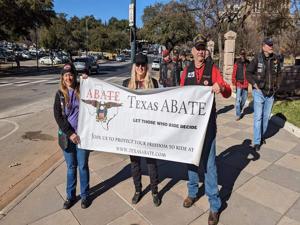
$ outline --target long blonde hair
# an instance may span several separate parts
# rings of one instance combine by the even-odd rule
[[[66,85],[65,85],[63,81],[63,77],[64,73],[61,73],[59,87],[59,89],[62,93],[64,97],[65,103],[66,106],[69,107],[69,101],[70,99],[68,89]],[[79,101],[80,97],[80,90],[79,85],[80,87],[78,80],[77,82],[77,78],[76,74],[73,73],[75,72],[70,72],[72,73],[74,78],[72,86],[73,90],[74,89],[76,97]]]
[[[146,66],[146,74],[144,80],[144,87],[145,89],[149,89],[154,88],[154,86],[151,75],[148,68],[148,63]],[[133,89],[133,90],[137,89],[136,82],[136,64],[133,64],[131,72],[131,76],[128,86],[129,89]]]

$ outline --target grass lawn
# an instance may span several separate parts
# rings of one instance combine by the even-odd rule
[[[286,117],[287,121],[293,124],[298,127],[300,127],[300,100],[282,100],[284,101],[279,101],[275,102],[273,107],[272,112],[274,115],[278,113],[280,113],[284,115]]]

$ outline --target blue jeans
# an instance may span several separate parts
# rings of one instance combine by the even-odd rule
[[[67,165],[67,181],[66,188],[67,198],[70,199],[75,199],[76,195],[77,173],[77,165],[79,169],[80,181],[80,193],[81,199],[85,199],[88,197],[89,187],[89,167],[88,165],[89,151],[82,149],[78,148],[77,145],[73,144],[74,143],[69,143],[69,145],[67,149],[63,151],[65,160]]]
[[[205,189],[205,193],[208,197],[208,200],[210,204],[210,210],[213,212],[217,212],[220,210],[221,206],[221,200],[219,196],[218,182],[217,175],[217,169],[215,160],[216,154],[216,141],[214,137],[213,140],[208,143],[207,145],[203,147],[203,151],[209,153],[208,158],[207,157],[203,157],[203,158],[207,158],[207,162],[204,162],[204,166],[206,163],[206,169],[204,175],[205,179],[204,183]],[[199,186],[199,180],[198,167],[194,165],[189,164],[188,167],[188,176],[189,180],[188,185],[188,196],[193,198],[197,197]]]
[[[260,90],[253,89],[252,93],[254,102],[254,122],[253,131],[254,135],[253,142],[254,145],[259,145],[261,144],[261,140],[264,136],[267,130],[269,119],[271,112],[274,100],[274,96],[273,95],[269,97],[264,95]]]
[[[244,106],[247,99],[248,93],[248,89],[242,88],[238,88],[237,86],[236,97],[236,115],[237,117],[241,117],[242,111]]]

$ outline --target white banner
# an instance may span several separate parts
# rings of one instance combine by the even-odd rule
[[[205,135],[214,97],[211,91],[211,87],[195,86],[191,86],[133,91],[120,86],[92,78],[88,78],[80,81],[80,87],[81,97],[79,115],[78,134],[81,140],[80,148],[86,149],[153,158],[186,163],[198,165],[200,158]]]

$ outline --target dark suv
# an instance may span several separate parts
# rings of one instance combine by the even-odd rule
[[[75,68],[77,72],[79,72],[88,71],[90,75],[91,74],[94,72],[97,74],[101,73],[100,72],[100,68],[95,59],[91,57],[83,57],[81,58],[76,58],[73,63],[74,63]]]

